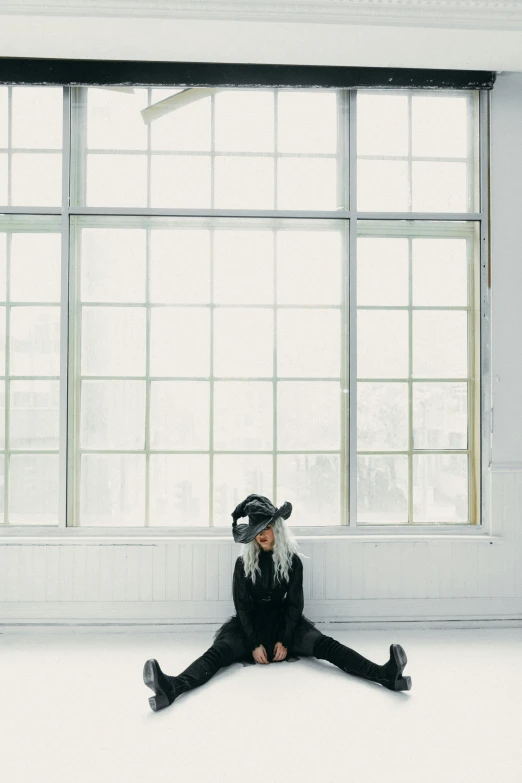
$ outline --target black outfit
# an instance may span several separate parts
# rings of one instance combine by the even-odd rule
[[[178,676],[165,675],[154,658],[145,664],[144,678],[146,683],[156,694],[148,700],[153,710],[164,708],[181,694],[205,683],[223,667],[239,661],[246,665],[256,663],[251,652],[262,643],[265,648],[269,662],[273,662],[274,646],[279,641],[288,649],[286,658],[275,663],[298,661],[300,656],[312,656],[329,661],[347,673],[375,681],[393,690],[399,689],[397,682],[404,684],[404,680],[398,679],[406,661],[405,656],[400,660],[390,645],[390,660],[384,665],[377,665],[350,648],[318,630],[313,622],[303,615],[303,566],[299,556],[294,553],[288,581],[275,581],[272,552],[261,551],[259,557],[260,576],[257,572],[255,584],[245,576],[242,558],[237,557],[233,578],[233,596],[236,613],[215,632],[213,645]]]
[[[320,633],[313,622],[303,615],[304,600],[303,593],[303,565],[298,555],[294,553],[288,580],[275,580],[272,550],[259,552],[259,567],[262,574],[256,573],[255,583],[245,575],[242,557],[237,557],[233,577],[233,597],[236,613],[214,634],[214,643],[224,641],[229,644],[243,664],[256,664],[251,652],[261,644],[265,647],[268,660],[272,663],[275,643],[280,641],[288,650],[286,659],[299,660],[296,656],[299,649],[304,654],[312,654],[313,641]],[[304,652],[302,643],[305,638],[308,643],[305,647],[309,652]]]

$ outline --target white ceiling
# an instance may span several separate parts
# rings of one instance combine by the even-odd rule
[[[264,3],[253,0],[0,0],[0,55],[6,57],[27,57],[260,63],[346,65],[389,67],[455,68],[473,70],[522,71],[522,0],[294,0],[270,0]]]

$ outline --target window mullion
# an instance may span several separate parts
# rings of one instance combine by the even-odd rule
[[[356,136],[357,128],[357,90],[351,90],[349,96],[349,146],[348,159],[349,181],[349,245],[348,274],[345,278],[345,295],[348,306],[348,324],[349,338],[348,347],[349,385],[348,401],[349,409],[349,424],[348,435],[349,441],[348,456],[349,478],[348,494],[349,502],[349,514],[348,523],[351,528],[355,529],[357,525],[357,349],[357,296],[356,292],[357,244],[357,144]]]
[[[71,144],[71,87],[63,86],[62,159],[62,204],[61,227],[61,283],[60,306],[60,358],[59,433],[59,519],[58,524],[60,528],[66,528],[69,520],[67,499],[68,493],[69,418],[68,407],[69,360],[69,294],[70,242],[70,216],[69,212],[70,200]]]

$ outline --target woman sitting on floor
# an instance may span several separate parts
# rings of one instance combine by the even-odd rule
[[[143,675],[145,684],[156,694],[148,699],[154,712],[169,705],[181,694],[205,683],[223,667],[237,661],[245,665],[299,660],[299,656],[311,656],[329,661],[347,673],[379,683],[390,690],[398,691],[411,689],[411,677],[401,675],[408,659],[400,644],[390,644],[390,658],[385,665],[377,665],[350,648],[318,630],[313,622],[303,615],[303,565],[298,553],[298,544],[285,523],[292,511],[292,505],[287,501],[277,510],[265,496],[251,494],[232,513],[232,530],[234,541],[245,544],[243,555],[236,559],[233,577],[233,598],[236,611],[216,632],[212,646],[177,677],[164,674],[156,660],[151,658],[145,663]],[[237,525],[237,519],[248,516],[248,524]]]

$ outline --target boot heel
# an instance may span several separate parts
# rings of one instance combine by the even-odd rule
[[[155,690],[158,684],[153,667],[158,665],[156,659],[150,659],[144,664],[143,677],[144,683],[153,690]]]
[[[403,678],[399,678],[396,682],[396,685],[395,690],[399,691],[400,690],[410,690],[411,688],[411,676],[407,676]]]
[[[169,701],[166,695],[160,692],[155,695],[157,696],[149,697],[149,702],[150,706],[153,711],[157,711],[166,707],[169,706]]]

